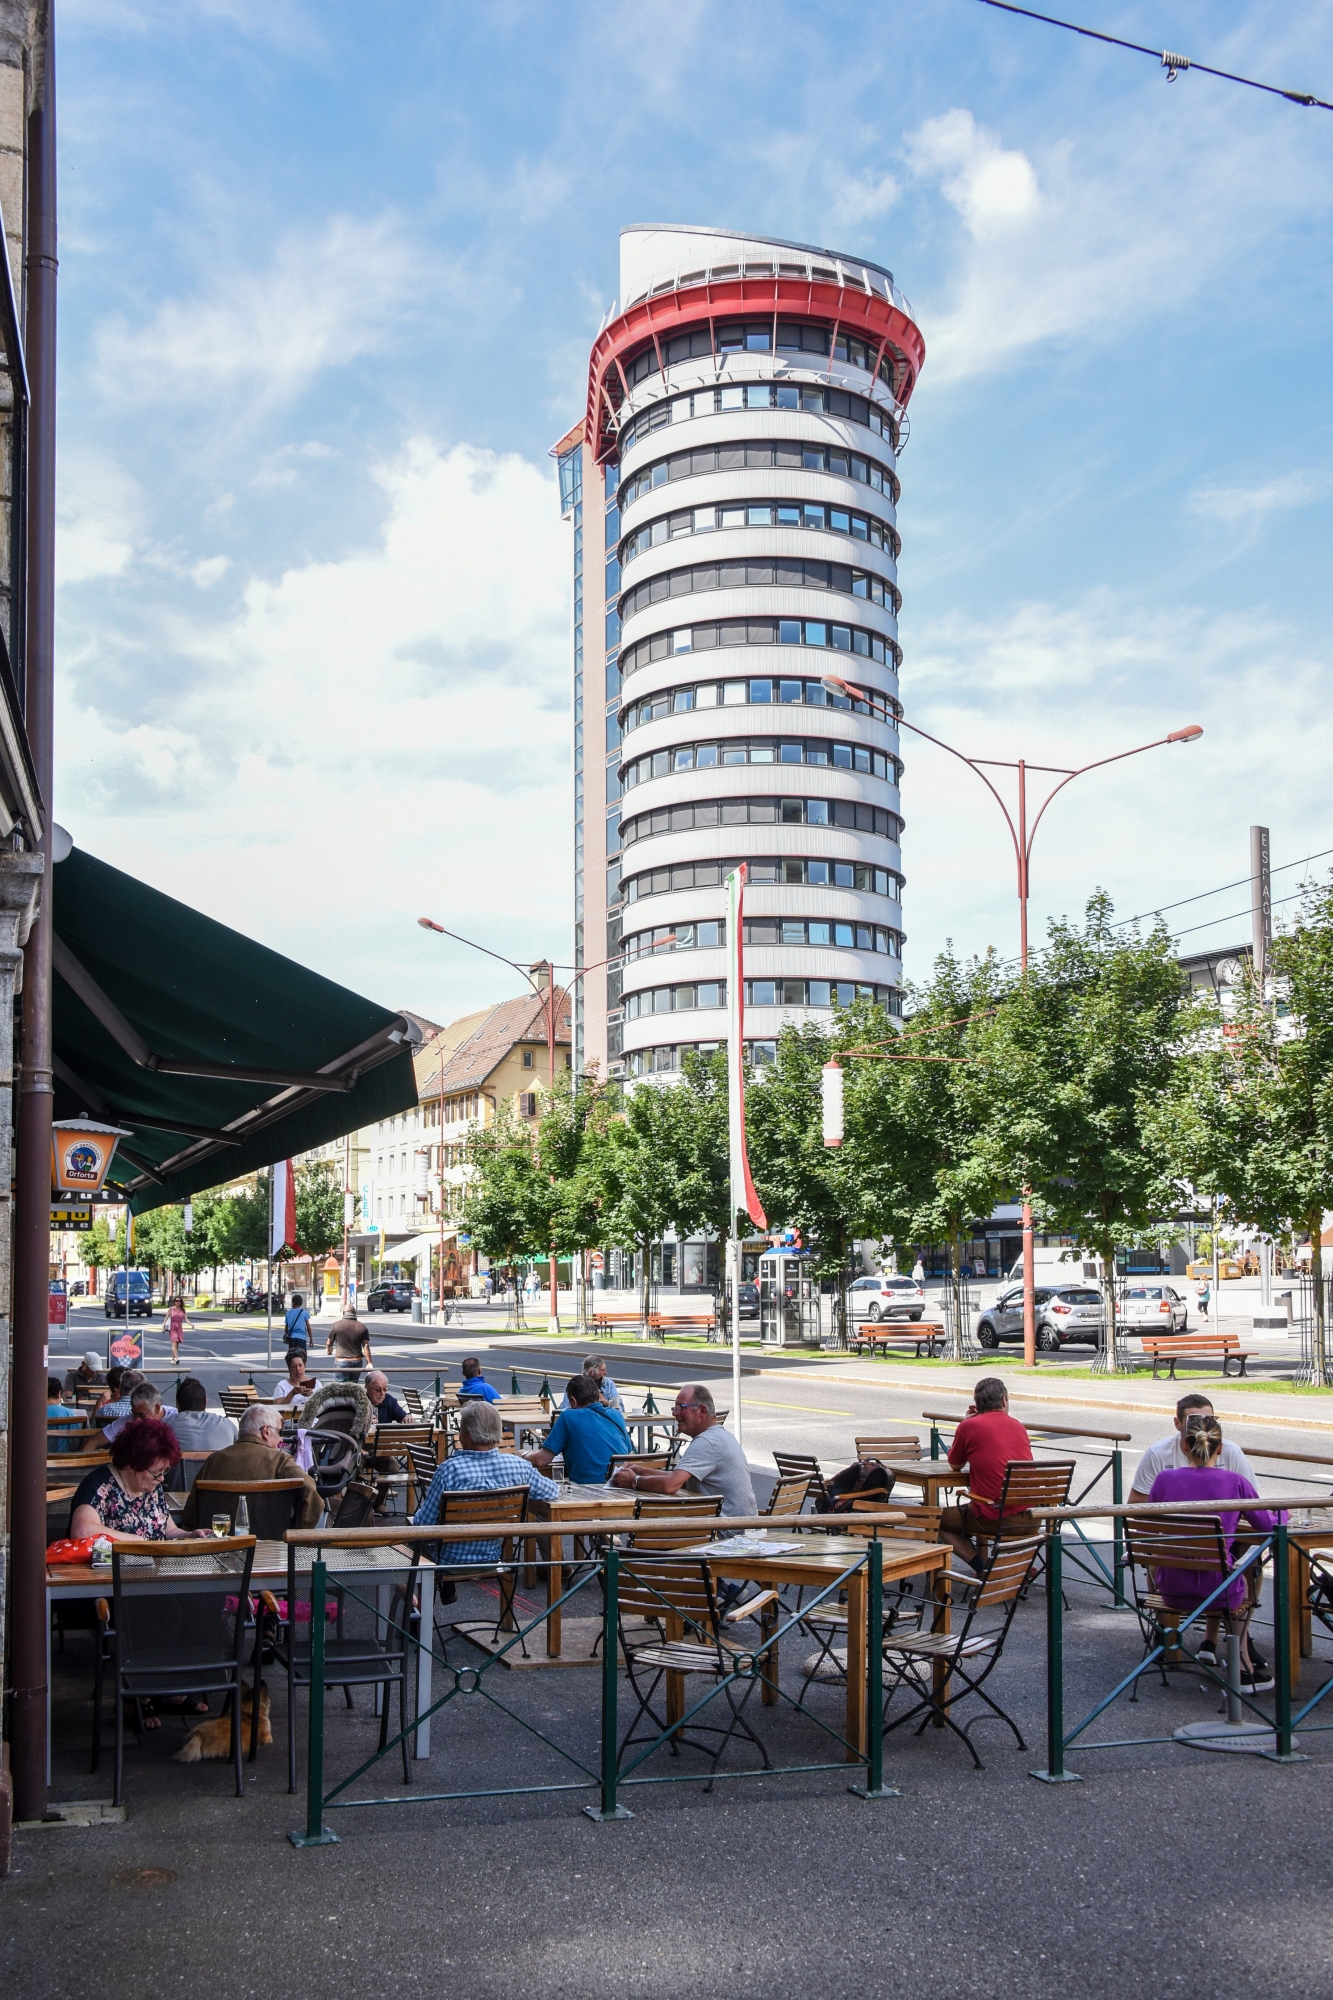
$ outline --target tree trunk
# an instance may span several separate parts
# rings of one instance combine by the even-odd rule
[[[965,1350],[962,1311],[961,1264],[962,1240],[960,1235],[955,1234],[950,1237],[950,1279],[952,1308],[949,1344],[949,1358],[954,1361],[962,1361],[965,1357]]]
[[[1327,1335],[1322,1257],[1322,1208],[1311,1218],[1311,1272],[1313,1291],[1313,1371],[1316,1384],[1322,1386],[1328,1383],[1327,1360]]]
[[[645,1340],[649,1334],[649,1322],[651,1307],[651,1236],[645,1236],[640,1239],[642,1250],[642,1264],[641,1287],[643,1333]]]

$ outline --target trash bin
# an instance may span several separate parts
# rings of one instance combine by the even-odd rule
[[[1285,1312],[1286,1320],[1289,1326],[1293,1323],[1293,1292],[1289,1289],[1284,1291],[1277,1291],[1272,1294],[1274,1310]]]
[[[422,1301],[419,1295],[414,1295],[411,1304],[411,1319],[413,1323],[421,1324],[423,1319],[422,1306]]]

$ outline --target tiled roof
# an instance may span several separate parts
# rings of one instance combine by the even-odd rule
[[[483,1084],[518,1042],[546,1042],[545,1003],[537,995],[527,994],[463,1018],[440,1031],[416,1052],[417,1083],[423,1097],[475,1088]],[[557,1047],[568,1047],[572,1038],[569,993],[557,988]],[[441,1057],[445,1066],[441,1080]]]

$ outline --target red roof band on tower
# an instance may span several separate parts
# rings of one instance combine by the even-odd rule
[[[685,327],[727,322],[765,312],[830,320],[836,332],[854,332],[892,356],[903,372],[893,395],[898,409],[906,408],[925,358],[925,342],[917,325],[887,297],[852,286],[806,279],[746,277],[684,286],[658,296],[642,298],[606,325],[591,349],[585,434],[599,463],[616,453],[617,443],[614,418],[626,389],[618,367],[624,357],[644,344]]]

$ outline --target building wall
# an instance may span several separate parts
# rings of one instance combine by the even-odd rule
[[[897,464],[908,398],[925,350],[889,272],[818,249],[663,227],[622,232],[622,312],[613,312],[591,353],[589,417],[561,464],[576,535],[575,757],[579,940],[589,960],[624,952],[623,966],[585,977],[582,1054],[627,1075],[678,1068],[683,1048],[714,1046],[722,1038],[726,992],[723,874],[747,861],[747,1030],[761,1060],[785,1023],[817,1019],[860,995],[899,1011],[902,974],[901,762],[897,727]],[[825,687],[830,674],[852,683],[868,700]],[[600,710],[606,749],[596,758],[591,733]]]

